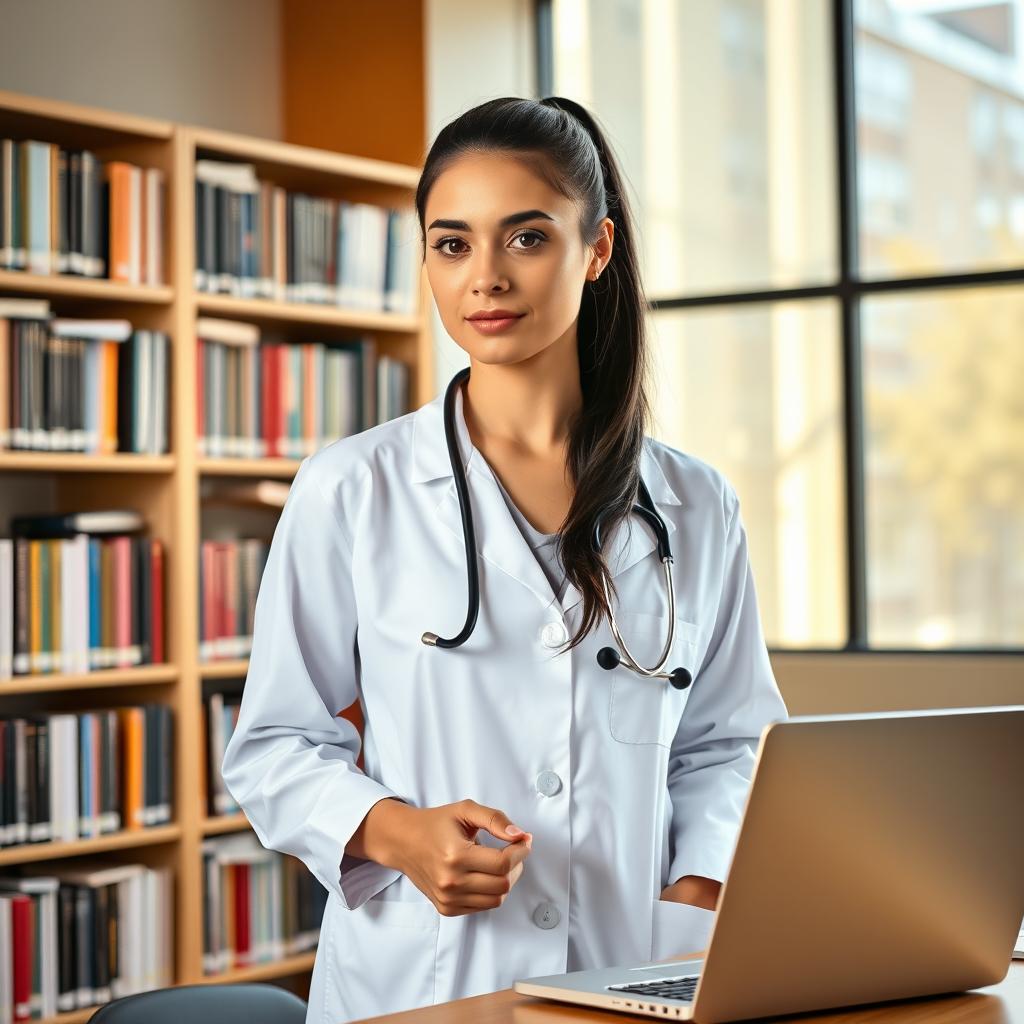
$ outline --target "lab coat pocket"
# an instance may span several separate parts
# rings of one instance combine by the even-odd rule
[[[331,972],[326,982],[325,1021],[339,1022],[396,1012],[432,1004],[434,995],[435,961],[440,915],[429,901],[400,900],[372,897],[355,910],[340,909],[332,917],[332,925],[338,930],[331,938]]]
[[[656,898],[653,902],[651,962],[677,957],[687,957],[692,954],[701,954],[706,950],[716,912],[688,904]]]
[[[689,696],[690,686],[682,690],[674,688],[668,680],[642,676],[623,664],[614,668],[609,700],[609,725],[612,737],[623,743],[671,745],[679,721]],[[619,630],[625,643],[639,664],[647,668],[657,663],[668,634],[668,616],[623,611],[616,614]],[[701,630],[700,625],[676,617],[675,636],[664,671],[670,671],[681,666],[688,670],[696,678],[698,646]]]

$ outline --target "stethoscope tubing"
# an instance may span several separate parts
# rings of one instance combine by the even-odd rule
[[[602,584],[608,609],[610,629],[622,652],[606,646],[598,652],[597,660],[601,667],[610,670],[621,664],[642,676],[668,680],[676,689],[685,689],[693,678],[685,668],[677,668],[670,672],[663,671],[675,640],[675,599],[672,568],[673,562],[667,528],[641,478],[638,488],[640,502],[634,504],[632,512],[644,520],[656,536],[659,556],[664,569],[669,605],[668,635],[657,665],[649,669],[639,664],[626,645],[611,610],[613,606],[606,575],[602,573]],[[458,388],[470,376],[470,368],[464,368],[455,374],[447,387],[444,402],[444,425],[447,447],[459,500],[466,554],[468,594],[466,620],[460,632],[453,637],[447,638],[429,631],[422,633],[421,640],[425,645],[447,649],[457,648],[466,642],[474,630],[479,613],[480,595],[475,533],[468,484],[458,444],[455,422],[455,399]],[[593,541],[596,551],[602,551],[601,518],[595,524]]]
[[[471,511],[468,485],[458,445],[455,423],[455,391],[469,377],[470,369],[466,367],[454,376],[447,387],[444,404],[444,427],[449,456],[453,470],[460,508],[466,553],[468,588],[467,615],[464,625],[458,634],[450,638],[441,637],[434,632],[425,632],[421,638],[423,644],[452,650],[462,645],[472,633],[477,621],[480,603],[479,576],[476,554],[475,528]]]

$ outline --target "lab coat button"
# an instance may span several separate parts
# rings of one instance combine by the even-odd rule
[[[543,902],[536,907],[533,916],[533,921],[537,927],[547,930],[554,928],[560,923],[560,913],[555,905],[549,902]]]
[[[558,793],[562,787],[562,783],[560,778],[554,771],[546,770],[539,773],[536,779],[536,788],[538,792],[545,796],[549,797]]]
[[[563,623],[559,622],[549,622],[541,629],[541,640],[545,647],[553,649],[562,646],[568,639],[568,633]]]

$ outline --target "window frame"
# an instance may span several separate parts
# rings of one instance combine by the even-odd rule
[[[924,292],[930,290],[1024,283],[1024,267],[1000,270],[871,278],[866,280],[858,275],[860,218],[857,190],[857,123],[854,60],[856,32],[854,0],[831,0],[832,81],[837,182],[837,278],[827,285],[734,292],[683,294],[649,301],[650,313],[711,306],[831,299],[838,305],[843,376],[843,474],[845,491],[847,595],[847,643],[841,647],[769,647],[770,653],[797,654],[954,654],[963,655],[1024,653],[1024,647],[870,647],[867,636],[868,617],[862,360],[859,305],[865,297],[888,292]],[[552,95],[554,86],[553,0],[534,0],[535,83],[538,97]]]

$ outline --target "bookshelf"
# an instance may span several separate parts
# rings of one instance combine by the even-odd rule
[[[202,705],[204,681],[244,678],[246,659],[200,663],[198,608],[201,482],[208,477],[291,479],[299,459],[204,458],[198,455],[197,437],[195,320],[201,315],[243,320],[271,328],[282,341],[301,341],[372,336],[378,353],[401,360],[408,368],[411,409],[432,398],[433,376],[429,321],[429,292],[421,275],[418,313],[410,315],[202,293],[195,289],[195,160],[236,160],[254,165],[259,178],[308,194],[396,207],[411,206],[419,171],[414,167],[0,91],[0,138],[33,139],[92,150],[101,160],[120,159],[162,170],[166,182],[164,250],[165,284],[147,285],[0,270],[0,297],[47,298],[57,316],[127,318],[138,328],[164,332],[170,337],[169,455],[149,455],[0,451],[0,490],[12,495],[28,485],[47,496],[47,506],[37,511],[59,512],[129,506],[144,514],[150,534],[165,543],[166,664],[68,674],[22,676],[0,683],[0,714],[69,710],[155,700],[172,706],[174,718],[174,814],[171,824],[71,841],[0,849],[0,866],[33,862],[45,873],[46,861],[90,854],[172,868],[175,882],[175,984],[286,978],[308,984],[313,952],[211,978],[202,972],[202,842],[206,837],[248,829],[244,814],[208,818],[202,769]],[[79,1010],[49,1018],[62,1024],[88,1020],[93,1010]]]

